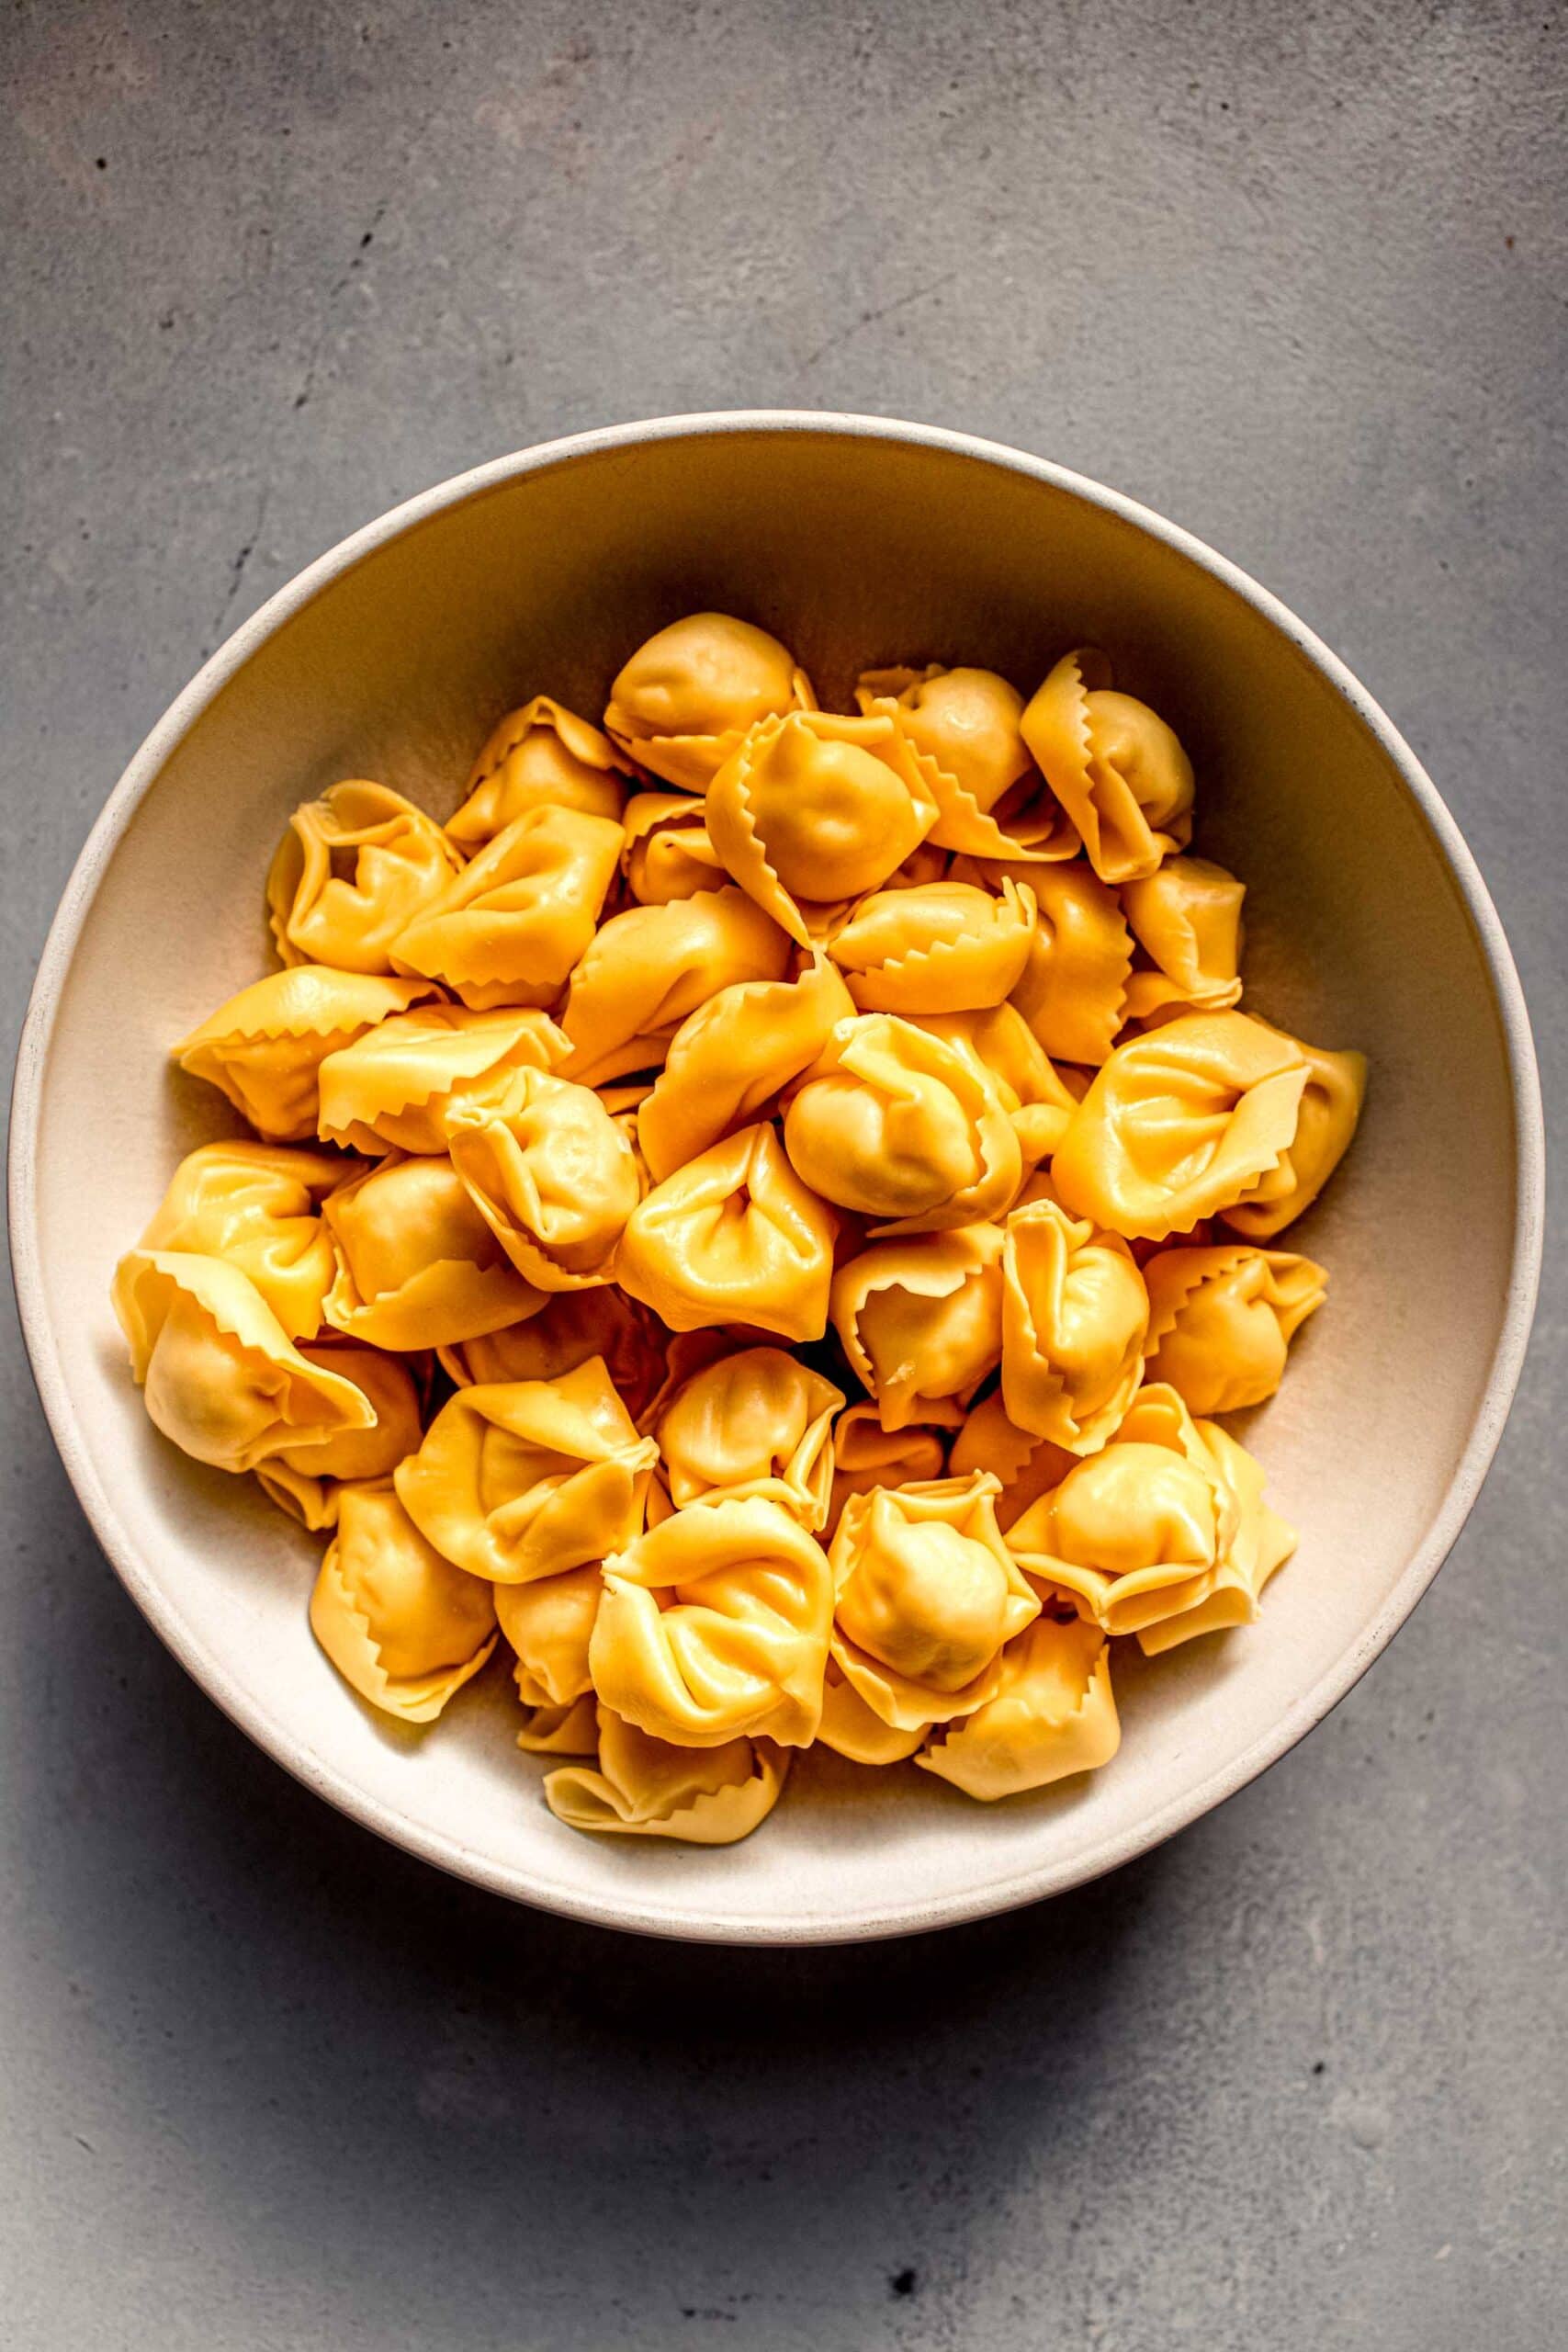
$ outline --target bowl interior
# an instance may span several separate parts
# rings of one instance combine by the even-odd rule
[[[17,1235],[32,1346],[68,1464],[130,1589],[194,1672],[281,1759],[381,1830],[502,1891],[629,1926],[722,1938],[818,1939],[937,1923],[1070,1884],[1140,1849],[1240,1783],[1314,1720],[1389,1634],[1436,1565],[1429,1541],[1468,1440],[1484,1416],[1513,1271],[1517,1153],[1508,1058],[1493,981],[1472,913],[1427,820],[1377,732],[1294,633],[1197,555],[1056,477],[956,447],[828,428],[680,430],[531,462],[423,511],[258,616],[247,653],[171,744],[151,747],[151,783],[98,864],[48,1022],[35,1023],[33,1216]],[[1084,1783],[983,1809],[911,1769],[877,1776],[813,1755],[761,1834],[723,1852],[580,1837],[549,1817],[534,1764],[514,1751],[510,1686],[499,1665],[426,1733],[401,1732],[358,1703],[316,1651],[305,1618],[317,1547],[243,1482],[201,1470],[166,1445],[146,1421],[107,1301],[110,1275],[185,1150],[235,1125],[217,1094],[169,1072],[165,1048],[225,995],[267,967],[260,883],[292,805],[342,775],[379,776],[446,815],[479,741],[502,709],[542,689],[597,718],[613,672],[645,632],[705,605],[752,616],[790,642],[831,703],[867,663],[939,658],[998,666],[1027,692],[1067,645],[1094,640],[1181,731],[1199,773],[1197,846],[1247,880],[1248,1002],[1320,1043],[1364,1047],[1374,1069],[1357,1147],[1325,1199],[1288,1237],[1329,1267],[1330,1303],[1298,1340],[1283,1393],[1241,1429],[1303,1540],[1255,1628],[1200,1642],[1119,1678],[1125,1741],[1115,1763]]]

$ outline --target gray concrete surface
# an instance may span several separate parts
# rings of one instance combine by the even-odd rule
[[[309,557],[396,499],[479,458],[599,420],[771,401],[865,409],[969,425],[1103,476],[1199,530],[1276,587],[1345,654],[1407,729],[1474,844],[1517,947],[1558,1104],[1564,1061],[1564,17],[1553,0],[1322,0],[1321,6],[637,0],[633,6],[284,0],[24,0],[6,10],[4,820],[0,950],[13,1028],[54,897],[120,764],[203,653]],[[19,2346],[364,2352],[381,2347],[908,2347],[1532,2352],[1563,2341],[1564,1302],[1558,1261],[1510,1434],[1463,1542],[1418,1617],[1337,1716],[1259,1784],[1161,1852],[1072,1900],[942,1939],[823,1955],[729,1955],[642,1945],[502,1907],[376,1846],[253,1754],[161,1652],[84,1530],[12,1340],[5,1351],[3,1967],[0,2341]]]

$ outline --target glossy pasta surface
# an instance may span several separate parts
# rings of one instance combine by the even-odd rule
[[[445,820],[378,780],[349,776],[299,802],[257,888],[277,961],[169,1050],[183,1072],[222,1091],[247,1132],[189,1154],[117,1268],[112,1300],[152,1420],[186,1455],[261,1487],[320,1547],[300,1617],[356,1699],[416,1727],[436,1719],[500,1650],[517,1692],[519,1748],[549,1765],[516,1790],[577,1832],[728,1844],[766,1820],[799,1753],[820,1744],[868,1773],[919,1768],[964,1799],[1007,1803],[1115,1759],[1118,1660],[1250,1627],[1297,1541],[1228,1416],[1267,1404],[1329,1282],[1293,1231],[1350,1148],[1368,1084],[1361,1055],[1289,1035],[1247,992],[1243,876],[1194,847],[1203,787],[1173,724],[1091,647],[1064,648],[1043,678],[1003,678],[972,649],[859,673],[852,707],[825,710],[794,650],[758,616],[676,616],[641,645],[605,648],[606,705],[580,714],[544,692],[476,718],[472,765],[453,775]]]

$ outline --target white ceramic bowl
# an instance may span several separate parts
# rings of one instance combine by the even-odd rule
[[[62,1456],[103,1545],[153,1627],[219,1703],[283,1765],[364,1824],[435,1863],[509,1895],[613,1926],[712,1940],[805,1942],[868,1937],[967,1919],[1073,1886],[1150,1847],[1246,1783],[1317,1722],[1382,1649],[1434,1575],[1475,1496],[1503,1425],[1527,1338],[1539,1260],[1542,1144],[1528,1020],[1504,937],[1473,864],[1433,787],[1395,730],[1334,657],[1268,594],[1192,538],[1112,492],[1022,454],[942,432],[866,419],[766,413],[660,421],[590,434],[481,467],[383,517],[309,568],[209,660],[134,758],[91,835],[50,934],[20,1050],[12,1141],[13,1248],[28,1347]],[[110,1275],[185,1150],[235,1125],[217,1093],[170,1074],[165,1048],[225,995],[266,967],[260,879],[292,805],[342,775],[377,775],[446,814],[478,741],[501,710],[544,688],[595,717],[619,662],[654,627],[701,605],[753,616],[792,644],[830,703],[863,664],[937,657],[996,665],[1030,689],[1066,646],[1097,640],[1190,745],[1199,776],[1198,845],[1247,879],[1249,1001],[1321,1044],[1360,1046],[1373,1062],[1368,1113],[1351,1158],[1297,1238],[1331,1269],[1331,1303],[1296,1343],[1288,1382],[1247,1434],[1303,1543],[1255,1628],[1198,1643],[1119,1678],[1125,1739],[1111,1769],[1035,1797],[982,1808],[913,1770],[874,1776],[814,1753],[761,1832],[730,1850],[583,1837],[554,1822],[513,1744],[511,1690],[499,1665],[425,1734],[401,1731],[358,1703],[314,1648],[305,1613],[317,1549],[253,1487],[186,1461],[147,1423],[107,1300]]]

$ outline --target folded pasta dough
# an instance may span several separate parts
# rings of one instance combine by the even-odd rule
[[[951,1427],[963,1421],[968,1399],[1000,1359],[1003,1232],[998,1226],[985,1223],[921,1238],[876,1243],[841,1266],[832,1279],[830,1317],[852,1366],[875,1401],[884,1428],[893,1432],[919,1422]]]
[[[472,1386],[457,1392],[439,1411],[416,1454],[403,1461],[395,1476],[396,1489],[416,1524],[446,1557],[470,1573],[498,1583],[521,1583],[562,1573],[629,1544],[642,1525],[645,1496],[658,1448],[638,1436],[599,1358],[552,1380]]]
[[[591,1286],[610,1281],[620,1235],[641,1193],[637,1157],[627,1137],[590,1089],[539,1070],[519,1070],[504,1101],[492,1114],[466,1110],[457,1114],[449,1143],[452,1163],[475,1205],[517,1270],[530,1283],[547,1292]]]
[[[542,1296],[513,1266],[446,1157],[404,1157],[393,1154],[337,1189],[322,1206],[335,1253],[336,1273],[325,1305],[326,1321],[353,1339],[394,1351],[450,1346],[501,1329],[536,1310]]]
[[[300,1346],[299,1354],[320,1369],[351,1382],[367,1399],[376,1416],[370,1428],[349,1428],[313,1442],[283,1447],[257,1465],[255,1476],[268,1497],[313,1532],[337,1523],[341,1493],[346,1484],[389,1479],[399,1462],[419,1446],[422,1433],[421,1389],[405,1362],[375,1349],[339,1343],[329,1347]]]
[[[621,859],[622,872],[633,898],[642,904],[666,903],[725,887],[728,878],[706,832],[704,802],[685,792],[646,792],[634,797],[626,808],[624,821],[626,842]]]
[[[1009,1419],[999,1388],[973,1406],[953,1440],[948,1465],[953,1475],[967,1476],[977,1471],[987,1471],[998,1479],[1001,1490],[995,1502],[998,1525],[1006,1535],[1031,1504],[1060,1484],[1078,1458],[1060,1445],[1020,1428]]]
[[[618,822],[573,808],[541,805],[527,810],[491,840],[397,937],[390,951],[395,967],[441,981],[471,1008],[481,1010],[505,1005],[545,1007],[553,1004],[593,938],[599,912],[616,870],[624,836]]]
[[[322,1561],[309,1611],[312,1631],[333,1665],[362,1697],[383,1712],[417,1724],[435,1719],[454,1694],[488,1662],[497,1640],[495,1614],[489,1586],[452,1566],[421,1536],[389,1484],[348,1486],[341,1497],[336,1531]]]
[[[1173,1385],[1193,1414],[1209,1415],[1253,1407],[1276,1393],[1284,1372],[1289,1343],[1301,1325],[1323,1303],[1328,1281],[1325,1270],[1303,1256],[1236,1245],[1161,1250],[1143,1269],[1151,1308],[1145,1348],[1148,1378]]]
[[[905,1732],[971,1712],[995,1693],[1004,1648],[1039,1612],[1040,1605],[998,1532],[994,1507],[998,1481],[984,1472],[972,1476],[879,1490],[848,1499],[829,1547],[835,1598],[830,1655],[843,1676],[877,1718]]]
[[[854,1016],[855,1007],[841,977],[819,953],[796,978],[741,982],[719,990],[690,1014],[672,1036],[662,1069],[638,1114],[638,1138],[655,1181],[661,1181],[739,1126],[752,1124],[781,1091],[818,1059],[838,1021]]]
[[[497,1584],[491,1588],[501,1630],[515,1656],[514,1678],[521,1701],[528,1709],[567,1709],[592,1690],[588,1647],[604,1588],[599,1562],[591,1560],[565,1572],[521,1584]]]
[[[1144,1374],[1143,1351],[1151,1310],[1144,1279],[1124,1239],[1073,1217],[1053,1202],[1043,1200],[1015,1211],[1007,1220],[1003,1255],[1001,1390],[1008,1418],[1019,1427],[1081,1455],[1099,1449],[1122,1419]]]
[[[1021,1148],[997,1087],[976,1057],[896,1015],[863,1014],[837,1025],[822,1057],[789,1102],[784,1123],[784,1145],[796,1173],[821,1198],[883,1222],[879,1231],[896,1235],[953,1228],[983,1221],[1010,1202],[1021,1181]]]
[[[389,973],[391,944],[418,912],[444,889],[460,866],[460,857],[434,820],[399,793],[378,783],[352,780],[332,786],[321,797],[298,807],[272,862],[266,889],[270,928],[284,964],[322,964],[343,971]]]
[[[728,887],[686,899],[629,909],[603,923],[572,975],[560,1023],[574,1050],[562,1073],[584,1084],[596,1085],[662,1062],[671,1038],[692,1013],[720,991],[749,981],[780,981],[789,961],[789,943],[778,927],[739,891]]]
[[[454,1118],[502,1103],[520,1069],[555,1070],[571,1051],[566,1038],[542,1011],[507,1007],[482,1012],[442,1002],[394,1016],[326,1058],[321,1066],[319,1130],[322,1138],[374,1156],[394,1148],[414,1155],[438,1154],[446,1148]]]
[[[832,1479],[828,1528],[835,1528],[848,1497],[883,1486],[897,1487],[905,1483],[926,1483],[942,1477],[945,1454],[939,1430],[911,1425],[892,1432],[883,1429],[875,1403],[863,1401],[848,1406],[834,1422],[832,1444]]]
[[[540,807],[564,808],[618,822],[622,817],[624,760],[604,734],[547,695],[540,695],[502,718],[480,750],[468,782],[465,799],[446,828],[451,838],[470,852],[481,848],[526,812]]]
[[[702,1750],[676,1747],[651,1737],[599,1707],[597,1768],[562,1767],[546,1776],[545,1797],[555,1815],[574,1828],[603,1833],[662,1837],[696,1844],[722,1845],[737,1842],[756,1828],[775,1805],[787,1774],[790,1756],[770,1741],[743,1738]]]
[[[933,664],[922,672],[902,667],[864,673],[857,684],[855,698],[863,716],[889,716],[917,762],[940,811],[930,838],[933,844],[947,851],[1028,861],[1070,857],[1079,846],[1078,835],[1036,771],[1021,729],[1023,699],[1006,679],[986,670]]]
[[[938,1728],[917,1762],[977,1799],[995,1802],[1109,1763],[1120,1746],[1120,1726],[1111,1687],[1109,1644],[1099,1628],[1077,1620],[1065,1623],[1042,1614],[1006,1648],[995,1695],[966,1717]]]
[[[832,1417],[845,1402],[841,1392],[797,1358],[775,1347],[755,1347],[739,1351],[697,1371],[678,1388],[660,1415],[654,1430],[664,1464],[664,1482],[677,1510],[701,1502],[758,1498],[776,1503],[813,1532],[826,1525],[833,1474]]]
[[[879,889],[927,836],[936,817],[935,800],[891,720],[798,710],[786,718],[764,719],[745,736],[712,780],[705,805],[708,836],[732,879],[800,945],[809,948],[814,939],[807,908],[840,905]]]
[[[284,1449],[374,1427],[375,1408],[359,1386],[299,1352],[255,1286],[233,1263],[193,1252],[135,1250],[120,1261],[112,1300],[130,1348],[132,1371],[153,1424],[187,1455],[233,1474],[247,1471]]]
[[[758,1124],[712,1147],[657,1186],[633,1212],[623,1233],[616,1270],[618,1283],[677,1332],[739,1322],[799,1342],[819,1339],[826,1328],[836,1227],[834,1216],[797,1177],[772,1126]]]
[[[1052,1182],[1066,1207],[1127,1237],[1160,1239],[1257,1193],[1261,1177],[1274,1177],[1294,1137],[1309,1071],[1305,1057],[1294,1042],[1237,1011],[1185,1015],[1117,1047],[1096,1077],[1052,1160]]]
[[[1260,1022],[1258,1025],[1298,1052],[1305,1059],[1306,1078],[1296,1129],[1278,1164],[1240,1199],[1219,1210],[1225,1222],[1251,1241],[1269,1240],[1312,1204],[1339,1163],[1355,1134],[1366,1091],[1369,1066],[1362,1053],[1317,1048]]]
[[[1156,968],[1132,973],[1127,982],[1126,1018],[1140,1021],[1173,1003],[1212,1010],[1235,1005],[1243,992],[1239,971],[1245,885],[1223,868],[1201,858],[1179,855],[1168,858],[1152,876],[1122,885],[1120,899],[1132,931]]]
[[[660,1739],[685,1746],[717,1747],[738,1736],[768,1736],[785,1747],[809,1746],[818,1729],[834,1593],[827,1556],[795,1517],[774,1502],[753,1497],[681,1509],[604,1561],[604,1589],[590,1643],[590,1667],[601,1701],[619,1716]]]
[[[760,628],[723,614],[699,612],[660,630],[634,653],[613,683],[604,725],[624,752],[651,773],[688,792],[705,793],[726,757],[748,729],[763,718],[815,706],[809,683],[782,643]]]
[[[661,1382],[664,1374],[663,1334],[647,1309],[615,1285],[600,1285],[582,1291],[551,1295],[539,1300],[539,1310],[522,1321],[439,1351],[441,1364],[457,1386],[552,1379],[598,1356],[604,1358],[613,1384],[636,1421]]]
[[[1082,648],[1059,662],[1027,707],[1021,721],[1023,739],[1081,836],[1089,863],[1103,881],[1117,885],[1153,874],[1166,854],[1185,846],[1190,836],[1193,779],[1190,764],[1174,731],[1148,706],[1111,687],[1111,665],[1102,652]]]
[[[944,881],[875,891],[862,900],[829,939],[829,954],[846,975],[850,993],[862,1010],[909,1014],[961,1012],[1002,1004],[1021,979],[1035,924],[1033,890],[1008,879],[998,896],[969,883]]]
[[[897,1728],[885,1722],[864,1700],[830,1655],[824,1681],[822,1712],[818,1733],[818,1742],[853,1762],[873,1767],[887,1767],[913,1757],[922,1745],[931,1727],[926,1723],[913,1728]]]
[[[1194,1424],[1225,1501],[1221,1522],[1228,1532],[1211,1589],[1190,1608],[1137,1627],[1137,1639],[1145,1655],[1155,1656],[1190,1639],[1257,1621],[1262,1591],[1274,1573],[1292,1556],[1299,1542],[1295,1529],[1263,1501],[1264,1476],[1260,1465],[1217,1422],[1203,1420]]]
[[[997,1087],[1020,1143],[1023,1167],[1026,1171],[1055,1152],[1077,1107],[1077,1097],[1070,1091],[1021,1012],[1011,1003],[964,1012],[918,1017],[917,1024],[950,1044],[959,1046],[980,1063]]]
[[[1014,1555],[1036,1587],[1064,1597],[1111,1635],[1135,1633],[1148,1651],[1256,1617],[1261,1586],[1294,1547],[1294,1534],[1262,1501],[1262,1474],[1254,1461],[1214,1422],[1195,1423],[1174,1388],[1151,1383],[1141,1389],[1116,1435],[1102,1452],[1078,1464],[1059,1486],[1014,1523],[1008,1539]]]
[[[524,1723],[517,1735],[517,1747],[525,1752],[553,1756],[589,1757],[595,1755],[598,1740],[597,1703],[591,1690],[565,1706],[549,1705],[524,1708]],[[509,1589],[497,1587],[498,1594]]]
[[[1077,862],[1032,873],[1038,916],[1022,974],[1010,997],[1048,1056],[1070,1062],[1098,1067],[1109,1057],[1118,1031],[1126,1020],[1132,963],[1132,936],[1115,895],[1083,864]]]
[[[141,1237],[140,1250],[179,1250],[221,1258],[250,1278],[291,1340],[310,1339],[321,1327],[323,1302],[334,1271],[331,1242],[318,1213],[321,1200],[356,1167],[333,1154],[248,1142],[220,1142],[201,1147],[182,1159],[159,1208]]]
[[[322,1060],[390,1016],[435,993],[427,981],[350,974],[314,965],[298,965],[243,988],[170,1050],[179,1068],[220,1088],[258,1134],[269,1141],[294,1142],[315,1138],[319,1114],[318,1072]]]

